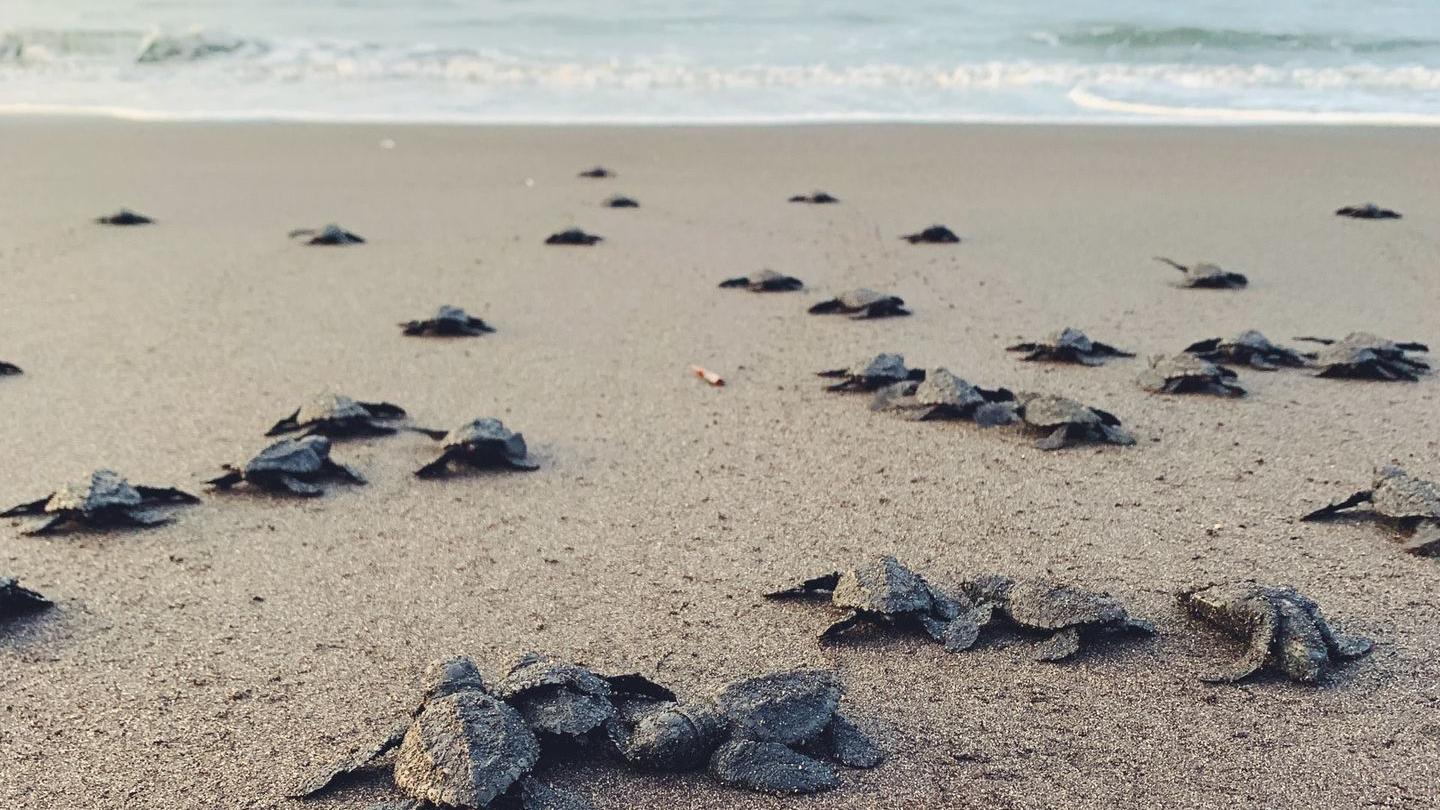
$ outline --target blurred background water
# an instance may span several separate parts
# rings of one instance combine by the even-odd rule
[[[0,112],[93,112],[140,118],[465,121],[490,122],[774,122],[828,120],[1411,123],[1440,124],[1440,0],[1249,0],[1072,0],[917,2],[761,0],[182,0],[0,0]]]

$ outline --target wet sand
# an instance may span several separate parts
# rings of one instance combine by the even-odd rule
[[[193,125],[6,119],[0,127],[0,356],[27,371],[0,381],[4,423],[0,502],[30,500],[102,464],[141,483],[189,486],[264,444],[262,431],[318,388],[403,404],[419,424],[446,427],[489,414],[526,434],[541,471],[421,481],[410,476],[436,449],[419,434],[339,443],[334,454],[371,478],[313,501],[216,496],[155,531],[28,538],[6,522],[0,567],[57,600],[57,609],[0,634],[0,805],[30,808],[348,808],[396,795],[380,777],[305,806],[281,798],[300,779],[387,728],[410,704],[426,660],[463,651],[493,674],[531,648],[613,670],[640,669],[695,695],[734,677],[786,666],[834,667],[845,679],[849,713],[894,753],[823,797],[775,799],[721,788],[700,775],[666,776],[566,765],[544,775],[607,808],[1176,807],[1430,807],[1440,794],[1440,564],[1401,555],[1384,530],[1365,522],[1299,524],[1294,517],[1367,485],[1373,465],[1393,460],[1440,478],[1440,381],[1375,385],[1242,370],[1245,400],[1150,396],[1134,384],[1141,358],[1094,369],[1019,362],[1002,347],[1069,324],[1141,356],[1254,326],[1274,339],[1362,330],[1440,345],[1440,135],[1428,130],[899,127],[576,129]],[[1024,641],[953,655],[917,637],[863,634],[844,646],[817,647],[824,611],[760,600],[768,586],[889,551],[944,585],[986,570],[1057,577],[1117,594],[1162,630],[1153,642],[1103,644],[1060,666],[1030,661]],[[825,394],[813,374],[886,349],[987,385],[1065,393],[1117,413],[1139,444],[1041,453],[1015,434],[956,424],[913,424],[867,410],[865,398]],[[1196,676],[1239,655],[1240,645],[1184,617],[1172,594],[1185,585],[1247,577],[1299,586],[1345,630],[1374,637],[1377,651],[1317,689],[1269,677],[1234,686],[1203,685]],[[914,317],[866,322],[804,315],[806,305],[858,284],[903,295]],[[472,341],[402,339],[396,322],[429,315],[441,302],[463,306],[500,330]],[[1215,261],[1252,278],[1244,292],[1182,290],[1152,255]],[[806,292],[765,295],[714,288],[718,281],[765,267],[804,278]],[[371,240],[359,248],[302,248],[284,234],[334,220]],[[1370,199],[1405,213],[1399,222],[1342,221],[1332,209]],[[940,221],[966,239],[960,246],[909,246],[896,238]],[[124,204],[157,218],[157,225],[122,230],[88,222]],[[575,225],[607,238],[596,248],[544,247],[546,235]],[[844,200],[831,207],[784,202],[819,187]],[[720,390],[689,376],[691,362],[726,375]],[[574,176],[598,162],[620,173],[607,181]],[[638,198],[639,210],[602,208],[615,192]]]

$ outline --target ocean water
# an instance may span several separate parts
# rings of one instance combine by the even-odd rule
[[[976,0],[892,2],[873,0],[366,0],[0,0],[0,112],[97,113],[136,118],[615,123],[696,123],[816,121],[1247,122],[1440,124],[1440,0],[1192,0]]]

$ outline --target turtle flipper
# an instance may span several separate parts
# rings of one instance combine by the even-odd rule
[[[372,416],[379,419],[399,419],[406,417],[406,411],[402,408],[396,405],[385,402],[358,402],[357,404],[369,411]]]
[[[119,512],[118,522],[136,528],[148,528],[170,523],[170,518],[160,513],[141,509]]]
[[[765,742],[736,738],[720,746],[712,755],[709,765],[710,774],[721,782],[750,790],[778,795],[813,793],[838,787],[838,776],[831,765],[775,742]]]
[[[819,638],[822,643],[834,639],[859,624],[863,620],[859,612],[851,611],[838,620],[832,623],[819,633]]]
[[[296,409],[292,414],[278,421],[264,434],[268,436],[273,436],[295,431],[298,429],[298,418],[300,410]]]
[[[1265,605],[1264,611],[1260,616],[1259,624],[1251,630],[1252,634],[1245,654],[1228,668],[1221,671],[1202,675],[1200,680],[1208,682],[1237,682],[1250,676],[1262,669],[1270,659],[1278,634],[1280,621],[1277,611],[1273,606]]]
[[[724,288],[736,288],[749,286],[750,280],[746,277],[735,277],[724,280],[717,287]]]
[[[415,476],[423,478],[435,478],[442,477],[448,473],[449,468],[449,464],[455,454],[448,450],[441,454],[438,458],[415,471]]]
[[[1173,260],[1165,257],[1155,256],[1154,260],[1164,263],[1183,273],[1187,273],[1189,268],[1176,262]]]
[[[1440,522],[1429,521],[1420,525],[1413,536],[1402,545],[1402,551],[1421,556],[1431,556],[1440,555]]]
[[[197,504],[201,502],[200,498],[176,488],[165,488],[142,486],[136,486],[135,489],[147,500],[163,503]]]
[[[574,793],[557,789],[532,778],[527,777],[521,781],[519,789],[520,810],[591,810],[592,805],[582,797]]]
[[[777,599],[811,596],[816,594],[833,592],[842,574],[837,571],[811,578],[789,588],[763,594],[766,599]]]
[[[229,469],[226,473],[218,477],[207,480],[203,483],[214,488],[222,490],[227,490],[244,480],[243,474],[237,470]]]
[[[814,752],[824,758],[846,767],[867,769],[878,766],[886,757],[885,752],[866,734],[843,715],[837,712],[824,731]]]
[[[1300,517],[1300,521],[1314,521],[1332,517],[1344,510],[1350,509],[1363,503],[1370,501],[1374,492],[1370,490],[1363,490],[1355,493],[1343,500],[1331,504]]]
[[[323,487],[305,482],[292,476],[280,476],[277,480],[279,486],[289,493],[305,497],[316,497],[324,495]]]
[[[1067,659],[1079,652],[1081,646],[1080,631],[1078,627],[1068,627],[1057,631],[1034,647],[1033,652],[1037,660],[1053,662]]]
[[[46,505],[49,501],[51,496],[46,497],[32,502],[21,504],[6,510],[0,513],[0,517],[12,517],[42,514]]]
[[[1042,450],[1051,451],[1061,449],[1065,447],[1069,444],[1069,427],[1062,425],[1046,436],[1039,439],[1035,442],[1035,447]]]
[[[326,469],[327,473],[339,478],[343,479],[353,484],[364,485],[368,483],[367,479],[357,470],[350,465],[329,461]]]
[[[811,306],[808,310],[808,314],[826,314],[838,312],[843,310],[843,306],[838,299],[833,299],[824,301]]]
[[[319,774],[300,784],[288,797],[297,799],[308,798],[318,795],[332,788],[340,780],[366,767],[383,755],[400,744],[411,722],[407,719],[393,727],[384,738],[366,748],[352,752],[345,760],[325,773]]]
[[[73,517],[71,514],[62,512],[55,515],[49,519],[33,527],[23,531],[24,534],[34,536],[41,536],[51,534],[66,524],[72,521]]]

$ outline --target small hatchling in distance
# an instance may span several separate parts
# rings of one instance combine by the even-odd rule
[[[926,228],[922,231],[902,236],[900,238],[912,244],[953,244],[958,243],[962,240],[947,227],[942,225],[935,225]]]
[[[1290,586],[1268,586],[1244,582],[1192,589],[1180,593],[1180,601],[1193,615],[1248,643],[1246,653],[1226,670],[1202,676],[1202,680],[1214,682],[1238,682],[1265,668],[1278,670],[1297,682],[1317,683],[1339,662],[1364,656],[1372,650],[1372,642],[1364,637],[1342,635],[1329,625],[1316,604]]]
[[[839,202],[838,198],[824,191],[817,191],[809,195],[801,194],[792,196],[788,198],[788,202],[795,203],[821,204],[834,204]]]
[[[1155,259],[1180,271],[1184,276],[1179,286],[1209,289],[1238,289],[1248,285],[1248,278],[1243,274],[1227,271],[1214,264],[1201,262],[1186,266],[1164,257],[1155,257]]]
[[[324,495],[324,490],[319,484],[328,481],[338,481],[359,484],[367,483],[361,474],[347,465],[337,463],[330,458],[331,442],[326,436],[310,435],[304,437],[283,439],[267,447],[254,457],[240,465],[223,465],[224,474],[205,482],[210,486],[225,491],[242,482],[266,491],[281,492],[308,497]]]
[[[804,285],[800,279],[779,273],[769,269],[764,269],[745,277],[735,277],[724,280],[718,286],[722,288],[743,288],[753,292],[773,292],[794,291],[802,289]]]
[[[22,586],[12,577],[0,576],[0,620],[8,619],[49,608],[53,603],[40,594]]]
[[[428,335],[448,337],[478,336],[496,331],[482,319],[471,316],[461,308],[443,304],[431,318],[400,323],[404,336],[424,336]]]
[[[1404,551],[1423,556],[1440,555],[1440,485],[1433,481],[1413,476],[1397,466],[1385,466],[1378,471],[1370,489],[1358,491],[1348,497],[1303,516],[1301,521],[1314,521],[1335,518],[1347,514],[1356,514],[1378,519],[1393,526],[1408,538],[1402,546]],[[1349,511],[1366,504],[1370,507],[1360,512]]]
[[[580,744],[593,732],[600,732],[615,722],[617,717],[616,701],[640,701],[656,704],[675,701],[676,697],[669,689],[638,674],[611,676],[600,675],[586,667],[534,653],[527,653],[513,665],[507,675],[494,686],[493,693],[517,709],[541,740]]]
[[[603,202],[603,206],[609,208],[637,208],[641,206],[635,199],[622,195],[615,195],[608,198]]]
[[[811,314],[844,314],[859,319],[911,315],[910,311],[906,309],[902,298],[866,288],[859,288],[841,293],[834,298],[812,305],[807,312]]]
[[[24,533],[35,535],[49,534],[71,522],[99,529],[122,527],[150,527],[168,522],[169,517],[154,510],[160,507],[200,503],[198,497],[174,488],[132,485],[113,470],[100,469],[81,481],[68,484],[42,499],[18,505],[0,513],[0,517],[35,516],[44,520]]]
[[[903,355],[892,353],[881,353],[872,358],[859,362],[847,368],[826,370],[816,373],[820,377],[840,380],[835,383],[826,386],[824,390],[837,392],[860,391],[873,391],[907,381],[920,381],[925,379],[925,371],[921,369],[910,369],[906,367]]]
[[[122,208],[110,215],[98,217],[95,221],[99,224],[121,226],[128,226],[152,224],[155,220],[126,208]]]
[[[898,411],[916,421],[950,419],[973,420],[987,426],[1015,421],[1015,398],[1013,393],[1003,388],[993,390],[980,388],[942,368],[923,372],[923,380],[917,381],[909,379],[886,386],[877,391],[870,406],[873,411],[891,410]]]
[[[545,244],[549,245],[572,246],[592,246],[604,240],[602,236],[589,234],[579,228],[573,228],[555,233],[546,238]]]
[[[1152,635],[1156,630],[1150,622],[1130,616],[1122,601],[1108,594],[1091,591],[1068,585],[1033,579],[1018,579],[992,574],[965,581],[960,590],[974,605],[977,615],[982,616],[981,627],[993,618],[1001,619],[1023,631],[1047,635],[1034,648],[1035,658],[1044,661],[1060,661],[1079,653],[1083,639],[1103,633],[1119,632]]]
[[[529,810],[587,808],[588,803],[536,781],[531,774],[541,759],[541,745],[520,712],[493,694],[472,661],[464,656],[430,664],[422,682],[422,698],[418,706],[383,738],[353,752],[343,762],[300,785],[291,798],[307,798],[323,794],[340,785],[346,777],[364,769],[394,750],[392,773],[395,786],[413,801],[397,806],[412,810],[438,810],[445,808],[472,810],[515,806]]]
[[[1236,382],[1237,374],[1233,371],[1192,354],[1183,353],[1175,356],[1154,355],[1150,358],[1148,367],[1139,374],[1138,382],[1142,388],[1153,393],[1176,394],[1206,394],[1229,397],[1244,396],[1245,390]]]
[[[1346,206],[1336,210],[1335,215],[1355,219],[1377,220],[1382,219],[1400,219],[1402,215],[1396,211],[1384,208],[1372,203],[1367,203],[1359,205]]]
[[[1408,352],[1429,352],[1428,345],[1416,342],[1395,342],[1369,333],[1355,332],[1340,340],[1314,337],[1301,337],[1296,340],[1319,343],[1325,347],[1316,353],[1312,364],[1320,369],[1316,376],[1332,378],[1345,378],[1387,381],[1418,381],[1419,376],[1429,372],[1430,366],[1423,360],[1409,356]]]
[[[1027,361],[1042,361],[1075,363],[1091,366],[1102,365],[1107,359],[1133,357],[1133,354],[1104,343],[1093,341],[1080,330],[1067,327],[1049,335],[1044,339],[1033,342],[1024,342],[1007,347],[1007,351],[1026,353],[1021,359]]]
[[[610,178],[616,176],[614,172],[602,166],[598,166],[581,172],[577,175],[582,178],[599,179]]]
[[[1136,442],[1131,434],[1122,427],[1119,419],[1109,412],[1084,405],[1072,399],[1048,394],[1023,394],[1018,397],[1017,414],[1026,432],[1040,434],[1034,445],[1041,450],[1055,450],[1083,443],[1105,443],[1121,445],[1132,445]]]
[[[395,433],[399,428],[390,423],[405,418],[406,412],[398,406],[383,402],[362,402],[343,395],[324,393],[314,396],[288,416],[276,422],[267,432],[267,437],[297,432],[303,435],[323,435],[334,439],[361,435],[387,435]]]
[[[329,224],[320,229],[299,229],[293,230],[287,235],[291,238],[304,238],[307,245],[326,246],[342,246],[358,244],[362,244],[367,240],[335,224]]]
[[[441,477],[448,473],[452,463],[483,469],[508,469],[531,471],[538,469],[539,465],[529,458],[526,443],[522,434],[508,430],[499,419],[481,418],[448,432],[419,429],[422,433],[443,441],[442,454],[435,460],[416,471],[416,475],[423,478]]]
[[[1212,338],[1193,343],[1183,351],[1210,362],[1235,365],[1244,365],[1259,370],[1269,371],[1282,367],[1306,367],[1314,354],[1304,354],[1273,344],[1261,333],[1255,330],[1247,330],[1231,338]]]
[[[0,361],[0,376],[5,376],[18,375],[23,373],[21,368],[11,363]]]

